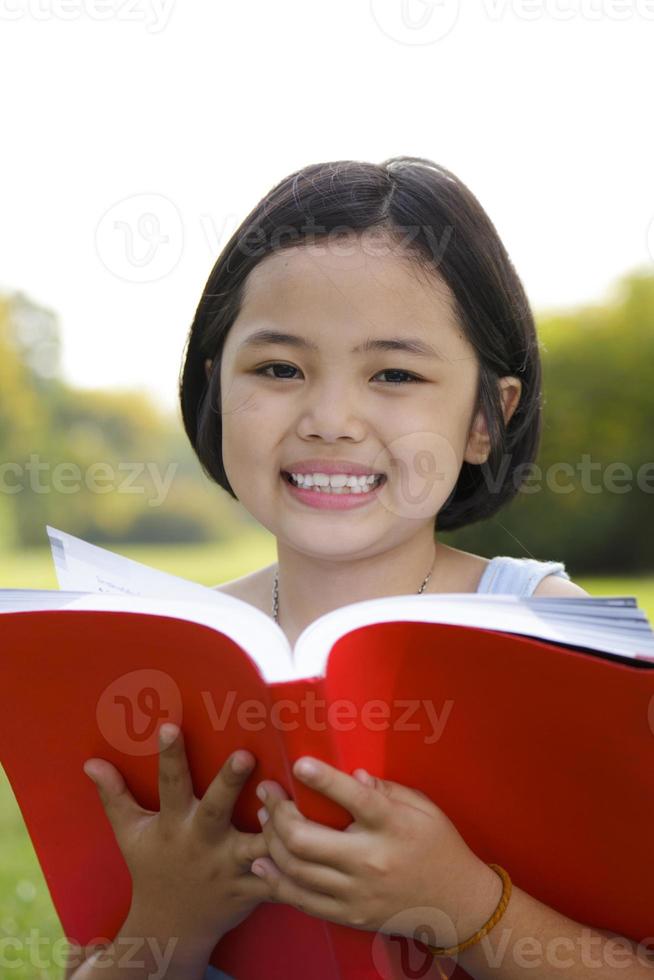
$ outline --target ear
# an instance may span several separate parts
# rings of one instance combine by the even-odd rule
[[[470,430],[467,447],[464,456],[464,461],[475,464],[481,464],[486,461],[490,453],[490,438],[485,418],[481,409],[475,417]],[[507,376],[498,379],[504,422],[507,425],[515,410],[521,397],[522,385],[518,378],[511,376]]]
[[[205,363],[205,370],[206,380],[209,381],[211,371],[211,367],[213,362],[212,359],[206,359],[204,363]]]

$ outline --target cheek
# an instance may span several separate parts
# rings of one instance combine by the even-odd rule
[[[408,519],[423,520],[431,517],[441,509],[456,483],[461,465],[461,448],[453,437],[427,429],[417,428],[398,436],[388,443],[386,459],[383,464],[380,456],[379,467],[389,473],[390,480],[380,489],[379,497],[383,504],[397,516]]]
[[[269,481],[274,470],[275,448],[279,443],[279,428],[270,405],[247,385],[235,383],[225,397],[221,399],[222,419],[222,451],[223,463],[231,486],[241,501],[261,490],[264,481]],[[252,475],[258,476],[258,484],[253,484]]]
[[[259,393],[245,381],[237,381],[231,384],[227,391],[221,393],[221,406],[223,432],[234,438],[249,438],[257,435],[264,420],[270,415],[269,407]]]

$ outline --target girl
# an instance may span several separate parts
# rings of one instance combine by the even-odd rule
[[[536,459],[541,423],[541,370],[534,321],[525,292],[491,221],[467,187],[448,170],[421,158],[397,157],[378,165],[345,160],[306,167],[281,181],[250,213],[225,248],[210,275],[190,330],[180,384],[183,425],[205,471],[277,538],[277,563],[218,588],[274,616],[292,644],[310,621],[346,603],[407,593],[490,592],[554,596],[588,595],[569,580],[562,563],[475,555],[444,545],[438,533],[491,517],[517,494],[523,465]],[[240,774],[225,765],[200,801],[194,796],[180,731],[174,731],[160,755],[160,812],[142,811],[113,765],[96,758],[89,767],[133,876],[133,902],[120,936],[177,937],[166,977],[226,977],[206,964],[215,942],[263,900],[290,903],[310,914],[362,929],[380,930],[392,919],[392,932],[412,936],[427,907],[440,911],[435,934],[462,945],[502,916],[503,955],[498,965],[489,960],[480,941],[457,950],[459,963],[472,978],[533,976],[533,960],[517,954],[525,939],[564,942],[541,976],[615,977],[607,934],[589,930],[513,887],[506,873],[477,859],[439,806],[420,792],[357,770],[349,775],[316,760],[313,774],[294,766],[296,776],[348,809],[354,821],[342,832],[305,820],[277,783],[260,784],[262,833],[242,834],[231,825],[232,808],[255,760],[245,749],[234,754]],[[77,980],[148,975],[108,969],[91,957],[74,975]],[[640,949],[621,939],[629,978],[652,976]],[[592,966],[579,946],[583,930],[594,940]],[[453,933],[442,935],[443,914]]]

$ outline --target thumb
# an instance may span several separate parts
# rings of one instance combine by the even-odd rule
[[[98,758],[92,758],[85,761],[82,768],[85,773],[93,782],[100,793],[101,797],[105,798],[120,791],[124,784],[124,780],[122,776],[114,766],[106,760]]]
[[[86,775],[92,780],[96,787],[102,804],[115,832],[118,825],[123,825],[127,819],[145,813],[136,801],[129,790],[121,773],[107,760],[94,758],[85,761],[82,768]]]

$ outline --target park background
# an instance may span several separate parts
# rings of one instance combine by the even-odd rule
[[[394,2],[309,4],[288,0],[231,5],[121,3],[95,8],[92,2],[0,2],[0,77],[17,95],[4,106],[0,244],[0,587],[57,588],[45,532],[46,523],[164,570],[213,586],[275,560],[274,540],[202,473],[184,434],[175,398],[184,341],[206,277],[232,231],[264,193],[286,174],[310,162],[350,158],[376,161],[402,153],[430,158],[459,174],[488,210],[525,284],[536,315],[544,373],[544,420],[537,492],[522,493],[496,517],[442,537],[446,543],[490,557],[501,554],[563,560],[573,579],[594,595],[633,594],[654,622],[654,454],[651,430],[654,413],[654,132],[643,123],[649,116],[651,23],[642,4],[598,2],[544,3],[417,4]],[[62,933],[9,785],[0,768],[0,939],[28,938],[32,929],[53,943]],[[20,980],[58,980],[62,971],[51,963],[39,968],[25,946],[5,974]],[[114,476],[105,492],[84,480],[100,462]],[[173,476],[163,495],[142,464]],[[142,468],[128,488],[128,467]]]

